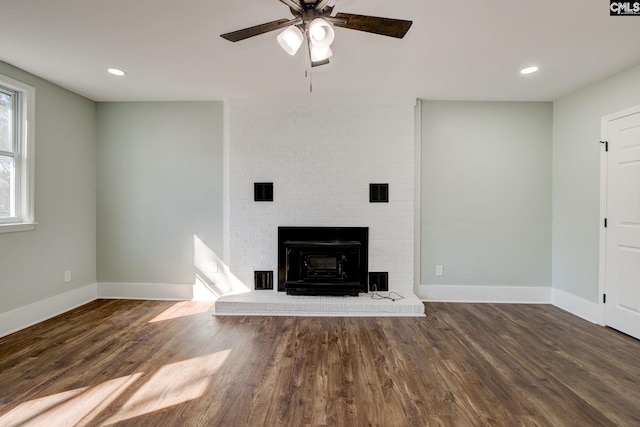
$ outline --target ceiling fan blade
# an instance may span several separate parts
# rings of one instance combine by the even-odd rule
[[[236,42],[242,40],[265,33],[292,25],[296,25],[300,22],[300,18],[295,18],[291,20],[282,19],[259,25],[227,33],[221,35],[221,37],[232,42]]]
[[[347,23],[335,23],[334,26],[361,31],[397,38],[403,38],[411,26],[413,21],[377,17],[344,13],[337,13],[335,18],[342,19],[347,19]]]

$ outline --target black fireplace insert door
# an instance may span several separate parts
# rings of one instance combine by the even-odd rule
[[[356,296],[361,292],[367,292],[368,228],[298,227],[279,227],[279,277],[278,290],[294,295],[349,295]]]

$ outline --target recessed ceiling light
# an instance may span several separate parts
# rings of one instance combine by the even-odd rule
[[[525,75],[534,73],[538,71],[539,69],[539,67],[535,66],[529,66],[531,67],[522,68],[524,69],[520,70],[520,73]]]
[[[127,73],[125,71],[115,68],[110,68],[106,70],[111,74],[117,76],[123,76]]]

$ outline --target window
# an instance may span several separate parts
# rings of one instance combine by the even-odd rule
[[[34,228],[33,179],[34,123],[35,89],[27,85],[4,76],[0,75],[0,232],[29,230]]]

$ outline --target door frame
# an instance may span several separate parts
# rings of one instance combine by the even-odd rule
[[[604,225],[604,219],[607,218],[607,199],[608,157],[605,148],[605,144],[600,144],[600,189],[599,254],[598,300],[599,325],[606,326],[606,319],[605,304],[603,299],[606,292],[607,231]],[[607,131],[609,122],[638,113],[640,113],[640,105],[605,116],[601,118],[601,141],[607,141],[608,135]]]

